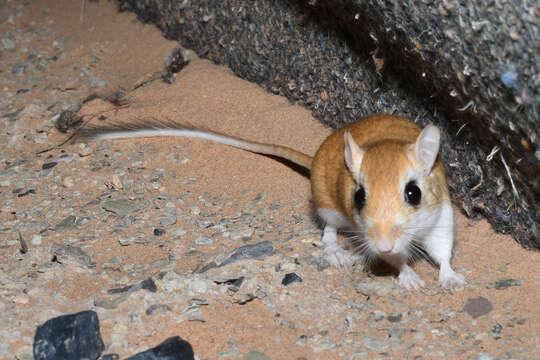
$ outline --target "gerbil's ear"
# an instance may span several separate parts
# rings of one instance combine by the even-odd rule
[[[345,132],[344,135],[345,145],[344,152],[345,162],[355,181],[358,181],[360,173],[360,170],[364,154],[364,150],[359,147],[352,136],[349,132]]]
[[[438,154],[440,143],[440,131],[435,125],[427,125],[422,131],[418,137],[414,146],[414,157],[417,163],[421,166],[423,171],[426,176],[430,173],[435,162]]]

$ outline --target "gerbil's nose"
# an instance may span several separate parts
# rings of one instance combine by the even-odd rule
[[[380,239],[376,244],[377,249],[382,253],[388,253],[392,251],[393,247],[393,242],[390,238],[386,237],[387,238]]]

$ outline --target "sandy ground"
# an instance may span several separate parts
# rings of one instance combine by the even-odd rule
[[[123,88],[128,103],[120,108],[99,99],[84,104],[79,113],[96,121],[125,121],[150,117],[179,121],[254,140],[279,143],[313,154],[330,130],[315,122],[309,112],[232,75],[228,69],[195,57],[179,74],[172,85],[157,79],[129,92],[134,85],[163,70],[168,53],[179,44],[163,39],[156,28],[139,23],[131,13],[117,13],[111,2],[84,2],[43,0],[38,2],[0,1],[0,85],[1,153],[0,180],[0,358],[31,359],[34,328],[53,316],[90,309],[98,312],[107,353],[117,353],[122,358],[151,347],[176,334],[191,343],[199,359],[360,359],[364,358],[453,359],[531,359],[539,357],[540,299],[539,253],[525,251],[509,237],[494,233],[485,221],[471,222],[457,211],[457,235],[453,267],[468,278],[467,286],[444,291],[436,286],[437,269],[424,262],[414,266],[428,288],[412,293],[398,288],[392,274],[374,276],[359,265],[349,274],[323,265],[319,229],[311,213],[309,180],[302,174],[273,159],[216,144],[190,139],[142,139],[84,144],[69,143],[42,154],[35,153],[66,138],[53,127],[52,117],[95,93],[106,95]],[[237,247],[269,240],[275,252],[262,259],[247,259],[194,275],[193,270],[222,259]],[[116,298],[109,290],[136,283],[152,276],[158,292],[139,290],[114,306],[104,306]],[[126,199],[137,205],[126,218],[107,210],[106,201]],[[85,256],[53,256],[52,243],[80,248]],[[293,271],[304,280],[287,286],[280,285],[284,275]],[[29,251],[21,253],[20,237],[27,243]],[[161,312],[148,311],[152,305],[160,305]],[[245,280],[240,286],[233,281],[243,276]]]

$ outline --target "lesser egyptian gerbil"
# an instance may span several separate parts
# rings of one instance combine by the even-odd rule
[[[284,146],[254,142],[209,131],[186,127],[177,124],[147,121],[131,124],[116,124],[109,127],[83,129],[81,133],[84,137],[97,140],[140,137],[173,136],[202,138],[253,152],[277,156],[294,162],[310,170],[312,194],[317,214],[324,224],[322,240],[324,244],[324,256],[331,265],[339,267],[352,265],[353,258],[351,254],[339,246],[337,236],[339,230],[351,231],[354,248],[368,259],[381,258],[399,270],[398,283],[406,289],[419,289],[425,284],[408,264],[421,247],[440,267],[438,282],[444,287],[465,283],[465,278],[453,270],[450,264],[454,239],[454,218],[447,185],[444,166],[438,154],[440,142],[440,133],[437,127],[429,125],[422,130],[414,123],[404,118],[390,115],[372,115],[337,130],[326,139],[313,157]]]

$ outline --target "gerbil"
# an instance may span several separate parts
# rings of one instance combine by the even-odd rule
[[[324,223],[323,237],[324,255],[330,264],[337,267],[350,266],[353,262],[353,256],[338,245],[337,231],[346,229],[353,232],[352,242],[356,250],[364,254],[367,259],[381,258],[399,270],[398,283],[406,289],[419,289],[425,285],[408,264],[422,248],[440,267],[438,282],[444,287],[465,283],[465,278],[452,269],[450,263],[454,238],[454,222],[443,163],[438,155],[441,134],[436,126],[428,125],[423,130],[405,118],[388,115],[372,115],[339,129],[326,139],[313,157],[287,147],[250,141],[209,131],[185,127],[174,123],[144,122],[83,130],[82,135],[87,138],[108,139],[159,136],[173,136],[202,138],[253,152],[277,156],[291,161],[311,170],[311,188],[317,214]]]

